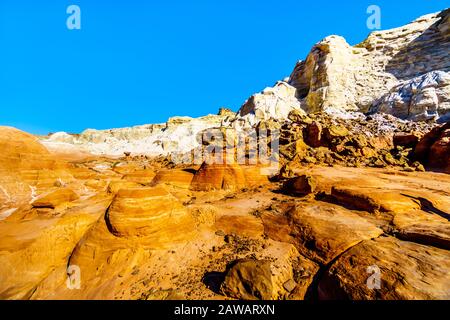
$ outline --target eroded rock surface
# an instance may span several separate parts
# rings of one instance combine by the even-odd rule
[[[319,284],[319,299],[350,299],[359,300],[366,299],[407,300],[450,299],[450,275],[449,277],[450,258],[449,251],[433,248],[410,242],[403,241],[390,237],[386,237],[363,242],[346,252],[333,264]],[[379,285],[368,277],[379,271],[380,281]]]
[[[0,128],[0,299],[397,299],[449,299],[450,279],[450,202],[448,96],[449,9],[425,16],[401,28],[374,32],[362,44],[352,47],[341,37],[331,36],[315,45],[306,60],[298,63],[290,77],[248,99],[237,113],[222,108],[218,114],[199,118],[175,117],[162,124],[107,130],[87,130],[77,136],[61,132],[40,139],[13,128]],[[215,150],[210,156],[229,153],[234,161],[210,163],[207,157],[193,157],[206,150]],[[255,143],[240,151],[238,143],[241,136]],[[77,280],[77,272],[82,272],[78,291],[67,285]],[[259,151],[269,148],[266,161]]]

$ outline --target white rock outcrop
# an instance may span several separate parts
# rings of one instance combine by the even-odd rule
[[[147,155],[158,155],[174,153],[182,153],[187,152],[198,146],[197,134],[206,129],[216,127],[220,127],[230,116],[209,115],[200,118],[180,117],[175,117],[171,118],[164,124],[145,125],[126,128],[103,130],[87,129],[78,136],[65,133],[58,133],[51,135],[47,138],[42,140],[42,143],[50,149],[65,148],[67,149],[75,147],[80,151],[98,155],[121,156],[125,153],[130,153],[136,155],[144,154]]]
[[[265,89],[260,93],[255,94],[248,99],[239,110],[238,115],[234,120],[244,124],[241,126],[252,126],[263,120],[274,119],[286,119],[290,112],[294,110],[302,110],[300,101],[297,98],[297,89],[286,82],[282,81],[278,81],[274,87],[269,87]]]
[[[377,101],[373,105],[371,109],[372,113],[381,112],[394,115],[402,119],[414,121],[419,121],[434,120],[441,122],[450,120],[450,73],[441,71],[433,71],[420,76],[404,81],[390,90],[390,92],[383,96]]]
[[[445,97],[446,93],[432,92],[445,90],[445,83],[450,70],[450,61],[449,57],[450,47],[450,9],[438,13],[427,15],[419,18],[406,26],[384,31],[378,31],[371,33],[367,39],[353,48],[340,36],[329,36],[315,45],[305,61],[300,61],[296,66],[290,77],[289,83],[297,89],[298,98],[307,112],[326,111],[331,109],[346,110],[366,112],[385,95],[397,91],[400,97],[404,85],[410,82],[412,86],[423,76],[425,77],[423,96],[416,95],[417,102],[413,102],[411,111],[408,104],[388,111],[393,115],[414,120],[424,120],[430,118],[424,112],[424,105],[430,105],[430,113],[434,108],[439,110],[441,101],[429,101],[435,99],[437,94]],[[439,113],[439,117],[445,117],[448,111],[445,100]],[[426,81],[430,78],[439,78],[435,88]],[[437,72],[429,76],[425,75],[431,72]],[[382,108],[381,112],[390,108]],[[415,104],[418,110],[413,110]],[[410,111],[412,116],[408,116]]]

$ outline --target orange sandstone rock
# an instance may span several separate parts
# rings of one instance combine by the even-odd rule
[[[187,210],[178,200],[162,187],[150,187],[146,188],[141,188],[123,189],[119,190],[106,216],[106,220],[110,231],[116,236],[121,237],[145,237],[148,239],[153,239],[157,242],[174,242],[188,237],[194,229],[195,223],[193,217],[189,214]]]

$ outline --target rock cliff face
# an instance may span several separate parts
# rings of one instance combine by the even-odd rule
[[[124,128],[105,130],[98,130],[90,129],[86,130],[79,135],[70,135],[64,132],[55,133],[42,140],[43,144],[48,148],[52,150],[57,150],[63,148],[75,149],[98,155],[105,155],[120,156],[125,153],[155,155],[165,155],[174,152],[186,152],[198,146],[197,134],[206,129],[220,126],[230,118],[230,113],[225,112],[220,115],[210,115],[198,118],[184,117],[176,117],[170,118],[165,124],[153,124]]]
[[[390,30],[373,32],[364,42],[352,47],[341,36],[329,36],[315,45],[305,60],[298,62],[285,85],[295,88],[289,91],[290,97],[283,97],[286,102],[295,96],[300,103],[286,103],[285,107],[296,106],[307,112],[327,111],[335,114],[343,111],[384,112],[401,118],[410,120],[445,119],[449,117],[449,80],[450,62],[447,55],[450,50],[450,9],[437,14],[426,15],[405,26]],[[275,107],[268,104],[262,105],[254,104],[253,113],[258,117],[259,113],[269,114],[275,111]],[[260,96],[255,95],[241,108],[247,115],[249,103]],[[285,115],[278,113],[280,119]],[[277,105],[278,110],[284,108]]]

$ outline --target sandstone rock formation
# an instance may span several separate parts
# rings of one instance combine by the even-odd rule
[[[191,185],[192,181],[194,177],[192,170],[186,169],[179,169],[177,170],[160,170],[156,175],[152,181],[152,185],[159,185],[164,184],[174,186],[180,188],[189,189]]]
[[[425,135],[416,146],[414,152],[414,158],[420,161],[430,167],[450,174],[450,121],[448,123],[442,126],[435,128]]]
[[[329,270],[319,286],[319,295],[321,299],[335,298],[359,300],[364,299],[403,300],[432,299],[449,299],[449,289],[450,282],[448,270],[450,261],[448,251],[420,245],[414,243],[401,241],[394,238],[388,237],[365,241],[344,253]],[[377,271],[381,272],[379,289],[373,290],[377,283],[368,283],[368,277]],[[399,279],[407,279],[407,281],[399,281]]]
[[[389,30],[372,32],[364,42],[352,47],[341,36],[329,36],[315,45],[305,60],[297,63],[287,82],[280,82],[273,88],[265,89],[269,94],[258,94],[250,98],[241,108],[240,115],[246,116],[251,113],[255,119],[262,120],[273,114],[273,110],[279,110],[273,117],[284,120],[291,109],[309,112],[325,111],[338,116],[348,116],[346,111],[377,112],[384,112],[400,118],[417,121],[430,119],[444,121],[449,118],[449,75],[450,67],[447,56],[450,49],[449,36],[449,9],[438,13],[420,17],[408,25]],[[280,85],[289,89],[279,95]]]
[[[252,299],[271,300],[275,299],[272,278],[271,263],[268,261],[240,260],[235,263],[230,269],[226,276],[225,280],[222,285],[221,289],[224,294],[237,299],[254,300]]]
[[[74,191],[69,188],[59,188],[41,195],[30,204],[36,208],[53,208],[53,209],[59,205],[79,199],[79,197]]]
[[[10,127],[0,127],[0,147],[2,151],[0,158],[0,210],[4,209],[17,208],[34,200],[44,192],[47,188],[52,187],[62,182],[69,183],[74,180],[73,176],[67,171],[67,165],[49,153],[47,149],[34,136]]]
[[[219,164],[215,163],[209,164],[205,161],[192,179],[191,188],[197,191],[222,190],[229,190],[236,191],[240,189],[257,186],[267,183],[268,181],[267,175],[264,174],[264,170],[262,167],[254,166],[244,166],[234,163],[229,163]]]
[[[372,33],[366,41],[352,48],[342,37],[331,36],[315,45],[306,60],[297,64],[291,76],[247,100],[238,113],[222,108],[218,114],[199,118],[175,117],[162,124],[107,130],[87,130],[79,135],[60,132],[41,139],[12,128],[0,126],[0,299],[423,299],[449,299],[450,239],[450,138],[448,94],[449,9],[440,13],[425,16],[404,27]],[[242,151],[244,162],[237,161],[240,136],[257,140]],[[75,269],[82,272],[78,290],[69,288]],[[262,163],[259,151],[270,146],[269,162]],[[232,156],[222,162],[209,162],[217,154]],[[215,150],[196,162],[196,151]],[[181,157],[190,158],[185,162],[176,161]]]
[[[110,231],[115,235],[119,237],[143,237],[150,238],[155,242],[165,242],[163,241],[175,242],[181,238],[189,237],[193,229],[193,219],[188,213],[181,203],[162,187],[151,187],[149,188],[143,188],[123,189],[118,192],[112,204],[107,213],[106,218]]]
[[[305,175],[300,176],[296,177],[287,180],[283,186],[283,188],[287,193],[297,195],[306,195],[314,192],[316,188],[316,183],[313,177]]]
[[[380,98],[372,107],[371,112],[382,112],[394,115],[400,118],[415,121],[438,120],[442,122],[450,120],[450,73],[438,70],[429,72],[423,75],[410,79],[404,81],[392,88],[389,93]]]

